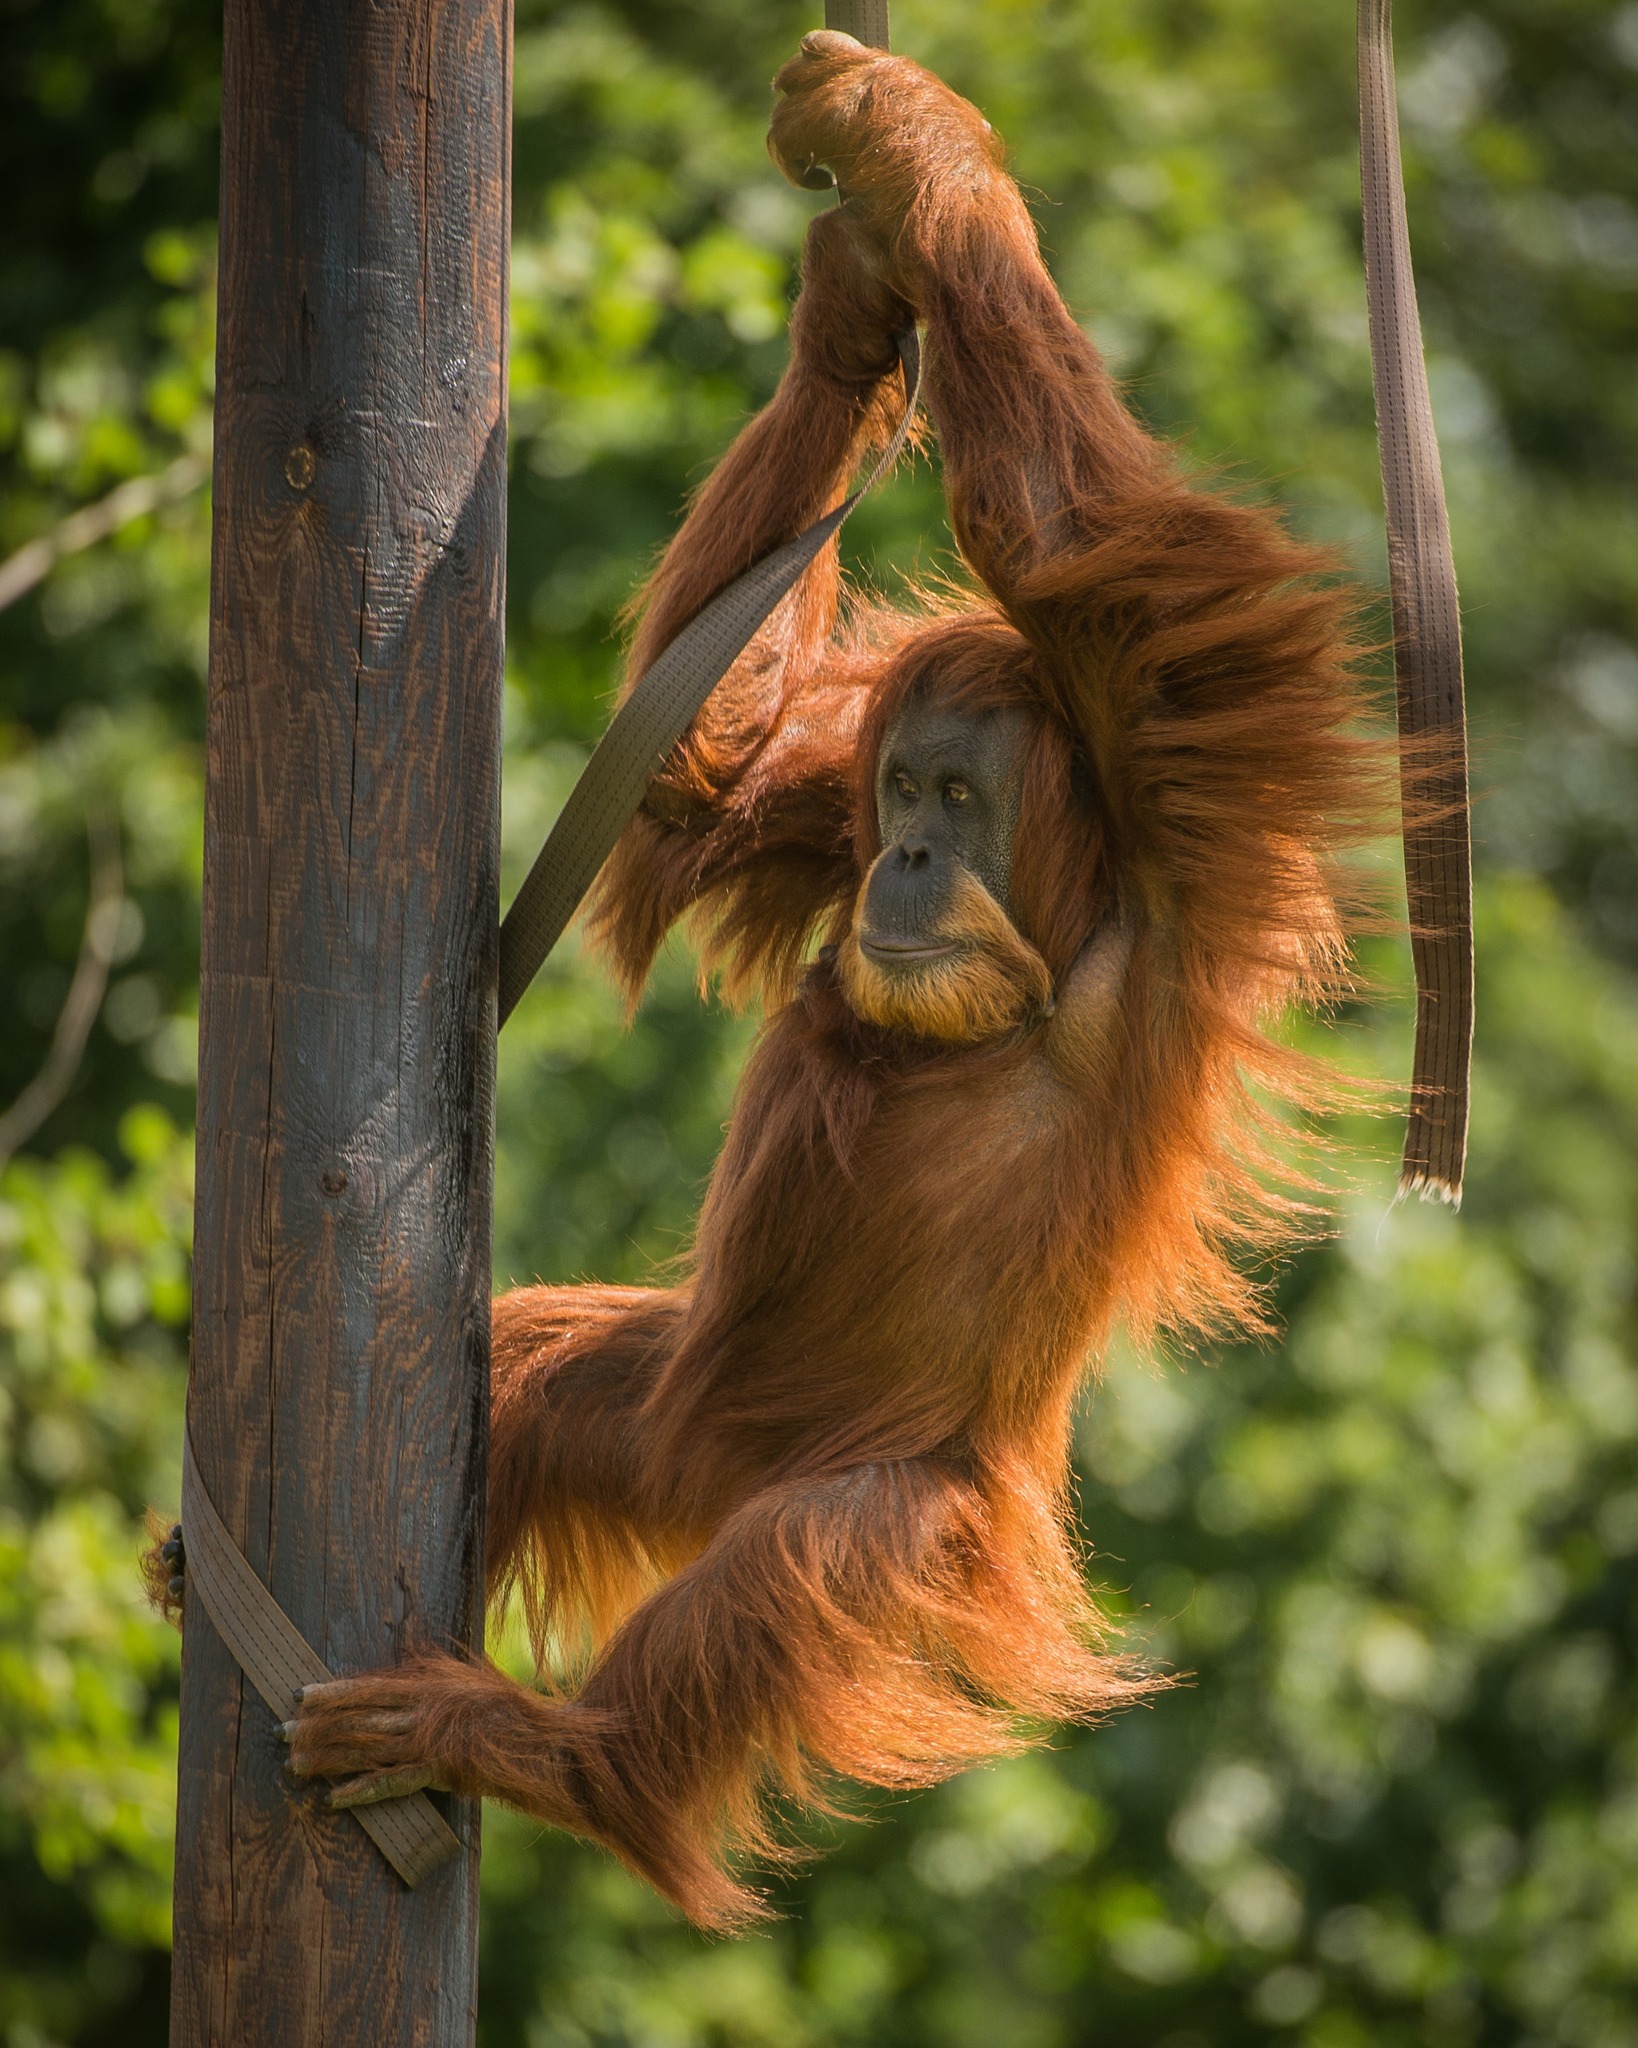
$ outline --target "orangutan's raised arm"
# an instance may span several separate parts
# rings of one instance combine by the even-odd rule
[[[591,927],[634,997],[670,924],[691,909],[705,912],[707,952],[733,985],[787,986],[815,926],[851,876],[851,774],[864,693],[855,663],[833,641],[841,583],[835,542],[827,545],[716,689],[652,784],[642,811],[625,833],[593,893]],[[910,320],[909,311],[881,282],[850,223],[832,213],[813,222],[805,245],[802,290],[792,318],[790,365],[773,400],[741,433],[707,482],[641,598],[627,678],[634,681],[707,602],[748,565],[796,535],[839,503],[858,469],[889,440],[903,399],[895,336]]]
[[[1032,221],[983,116],[927,71],[834,34],[817,33],[780,75],[772,144],[790,176],[830,167],[859,234],[871,241],[888,282],[926,324],[929,403],[938,431],[952,526],[973,569],[1037,653],[1037,687],[1084,749],[1129,910],[1189,933],[1189,954],[1212,980],[1332,950],[1336,934],[1317,865],[1359,803],[1361,745],[1344,730],[1359,707],[1350,678],[1346,610],[1324,557],[1290,537],[1270,511],[1190,487],[1172,454],[1131,417],[1095,348],[1066,310],[1041,260]]]
[[[788,175],[804,177],[816,162],[834,171],[857,241],[877,250],[877,266],[928,329],[928,400],[938,429],[952,519],[969,564],[1004,607],[1026,604],[1044,572],[1106,533],[1115,507],[1171,476],[1169,458],[1127,412],[1095,349],[1065,308],[1040,256],[1034,226],[987,121],[932,74],[834,33],[818,32],[781,74],[771,142]]]
[[[860,275],[845,223],[818,222],[804,250],[802,290],[791,323],[791,360],[774,398],[739,434],[698,495],[637,603],[638,625],[627,666],[628,688],[699,611],[740,572],[838,505],[858,467],[891,437],[900,393],[895,333],[910,317],[900,301]],[[826,657],[837,614],[840,580],[834,545],[826,547],[711,696],[662,779],[661,809],[713,805],[747,756]]]

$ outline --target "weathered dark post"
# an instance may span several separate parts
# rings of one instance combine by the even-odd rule
[[[481,1630],[482,1493],[488,1341],[499,740],[505,540],[504,386],[510,94],[509,0],[226,0],[219,345],[191,1431],[203,1480],[240,1548],[308,1641],[338,1673],[389,1663],[413,1641],[473,1643]],[[189,1591],[184,1663],[172,2043],[190,2048],[470,2042],[475,2009],[478,1813],[455,1801],[445,1808],[467,1851],[409,1891],[354,1822],[286,1784],[273,1722]]]

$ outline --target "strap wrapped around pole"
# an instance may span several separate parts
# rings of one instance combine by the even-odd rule
[[[1395,96],[1389,0],[1358,0],[1358,40],[1363,231],[1372,362],[1386,518],[1402,767],[1407,898],[1418,993],[1412,1091],[1400,1180],[1400,1189],[1460,1202],[1466,1145],[1473,1010],[1471,866],[1460,614],[1441,471],[1422,346],[1406,215]]]
[[[229,1651],[279,1722],[293,1717],[302,1687],[327,1681],[335,1675],[291,1621],[243,1555],[217,1511],[199,1473],[190,1435],[184,1434],[182,1521],[188,1595],[197,1599]],[[349,1809],[405,1884],[411,1887],[462,1851],[462,1842],[423,1793],[417,1793]]]

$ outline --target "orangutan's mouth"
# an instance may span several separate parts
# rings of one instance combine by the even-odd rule
[[[953,957],[961,948],[953,942],[933,942],[887,939],[862,932],[859,936],[860,950],[873,961],[886,966],[914,966],[928,964]]]

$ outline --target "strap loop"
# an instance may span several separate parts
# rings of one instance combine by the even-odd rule
[[[294,1715],[302,1688],[330,1680],[334,1675],[286,1614],[242,1554],[212,1502],[198,1470],[189,1431],[184,1435],[182,1484],[182,1519],[187,1588],[197,1597],[221,1639],[278,1722]],[[462,1850],[462,1842],[422,1792],[349,1809],[406,1885],[412,1887]]]

